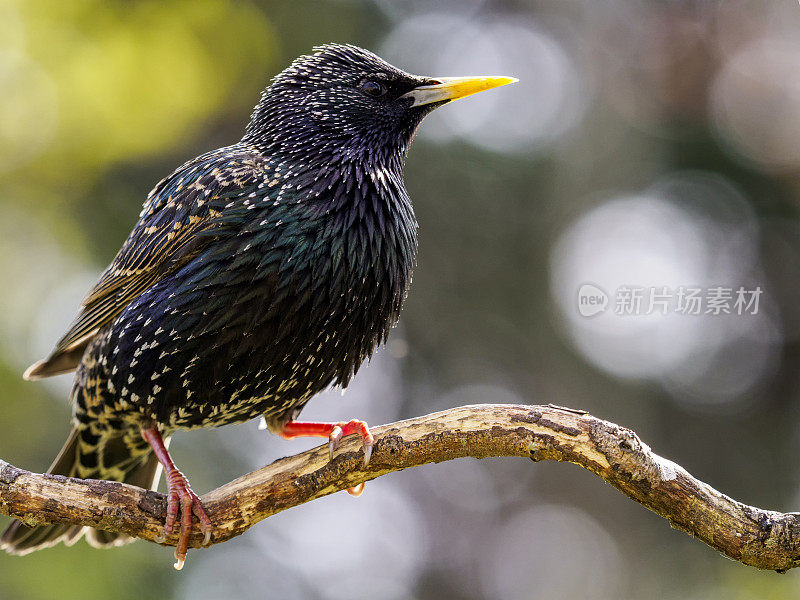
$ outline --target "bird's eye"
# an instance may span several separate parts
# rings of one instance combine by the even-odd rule
[[[365,81],[361,86],[361,91],[367,95],[373,97],[378,97],[383,96],[387,92],[387,88],[384,84],[374,81]]]

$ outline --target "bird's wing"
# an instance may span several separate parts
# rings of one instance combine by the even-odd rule
[[[82,302],[81,312],[48,358],[31,366],[25,373],[25,379],[37,379],[72,371],[77,367],[88,344],[101,329],[119,315],[129,303],[165,276],[186,263],[212,240],[213,236],[197,234],[212,227],[222,200],[245,197],[255,189],[259,181],[263,181],[263,166],[259,157],[251,152],[226,153],[221,150],[204,155],[184,165],[157,185],[146,200],[138,222],[114,259]]]

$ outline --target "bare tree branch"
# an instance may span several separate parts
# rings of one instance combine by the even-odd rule
[[[202,501],[215,526],[211,544],[223,542],[240,534],[259,521],[278,512],[392,472],[419,465],[465,457],[514,456],[572,462],[594,473],[635,501],[667,519],[672,526],[690,534],[737,561],[759,568],[783,571],[800,565],[800,513],[781,513],[740,504],[690,475],[680,466],[657,455],[630,430],[579,411],[553,406],[473,405],[372,428],[376,440],[370,466],[363,468],[360,437],[351,436],[345,439],[331,462],[325,446],[278,460],[204,495]],[[30,525],[59,522],[88,525],[153,541],[162,530],[166,504],[164,495],[119,483],[30,473],[0,460],[0,514],[18,517]],[[195,532],[190,545],[198,547],[202,536]],[[175,535],[165,543],[175,545]]]

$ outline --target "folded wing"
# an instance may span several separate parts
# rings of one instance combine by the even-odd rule
[[[242,198],[251,193],[263,179],[263,159],[252,152],[231,147],[203,155],[184,165],[158,184],[148,196],[138,222],[119,252],[83,301],[80,313],[49,356],[31,366],[24,374],[25,379],[39,379],[73,371],[78,365],[88,344],[103,328],[114,320],[130,302],[163,278],[188,262],[213,240],[213,235],[197,235],[214,227],[221,200]]]

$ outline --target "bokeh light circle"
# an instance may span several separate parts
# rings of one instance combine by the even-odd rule
[[[552,254],[551,286],[569,339],[590,363],[615,376],[633,379],[649,379],[660,382],[679,401],[694,406],[720,406],[746,397],[777,366],[779,348],[784,338],[782,326],[767,295],[761,299],[758,314],[708,315],[705,305],[700,314],[681,314],[675,310],[675,291],[680,288],[743,287],[749,290],[765,283],[757,261],[759,232],[752,210],[736,188],[721,177],[700,173],[677,173],[659,181],[639,195],[622,196],[600,203],[577,219],[563,232]],[[578,290],[589,283],[608,295],[608,308],[589,318],[579,311]],[[618,289],[644,289],[644,299],[636,315],[617,314]],[[673,297],[667,311],[649,310],[647,299],[653,287]]]
[[[599,599],[620,597],[627,575],[616,541],[594,518],[579,509],[556,505],[542,505],[522,511],[496,530],[496,537],[488,542],[491,550],[481,565],[482,578],[486,597],[508,600],[527,600],[531,598],[566,598]]]
[[[797,76],[800,71],[800,43],[762,39],[741,49],[728,59],[713,83],[710,99],[710,107],[714,125],[718,134],[735,154],[765,168],[779,170],[800,168],[800,82]]]

